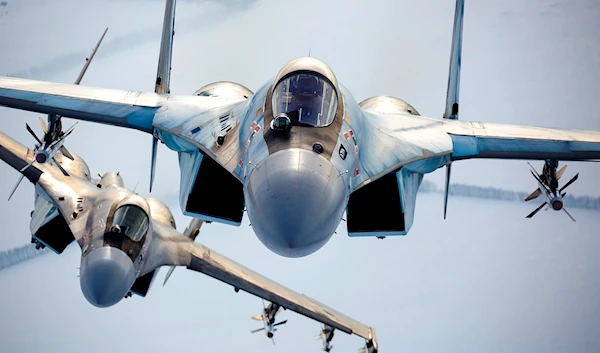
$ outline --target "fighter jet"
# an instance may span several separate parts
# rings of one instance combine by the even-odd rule
[[[174,218],[169,208],[159,200],[143,197],[124,187],[123,177],[117,172],[103,173],[98,180],[90,178],[89,168],[83,159],[71,152],[72,159],[65,157],[62,151],[57,151],[54,159],[43,164],[36,161],[34,152],[0,131],[0,158],[22,174],[35,185],[36,207],[32,215],[31,226],[33,236],[56,253],[61,253],[73,240],[80,246],[82,254],[79,274],[81,290],[87,301],[94,306],[102,308],[113,306],[124,298],[135,294],[145,297],[160,266],[184,266],[191,270],[200,272],[233,286],[236,291],[242,290],[271,302],[271,308],[277,309],[283,307],[350,334],[354,334],[369,341],[375,336],[375,330],[327,306],[272,281],[194,241],[200,222],[193,218],[185,236],[177,231]],[[270,311],[267,319],[275,318]]]
[[[154,93],[79,86],[6,77],[0,77],[0,105],[30,111],[59,114],[67,117],[138,130],[152,135],[151,181],[154,174],[157,140],[178,153],[181,173],[179,202],[184,214],[206,220],[240,226],[245,211],[257,237],[270,250],[284,257],[302,257],[315,252],[329,241],[346,213],[348,236],[370,236],[379,238],[407,234],[413,223],[417,193],[425,174],[446,166],[445,218],[452,162],[477,158],[540,160],[582,160],[600,159],[600,131],[584,131],[459,120],[459,96],[464,8],[464,0],[456,0],[445,111],[442,118],[424,117],[410,104],[393,96],[375,96],[358,103],[325,62],[313,57],[303,57],[292,60],[255,92],[237,83],[220,81],[206,85],[191,94],[172,94],[169,89],[175,10],[175,1],[169,0],[166,4],[157,78]]]

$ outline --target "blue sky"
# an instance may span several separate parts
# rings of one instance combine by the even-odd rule
[[[283,259],[265,249],[246,224],[239,228],[211,224],[198,237],[208,245],[268,276],[376,327],[386,351],[579,351],[599,351],[599,268],[596,255],[599,221],[597,211],[579,210],[572,212],[578,223],[548,212],[525,221],[530,205],[455,198],[450,201],[449,220],[442,221],[442,199],[437,195],[419,195],[414,226],[407,237],[383,240],[348,238],[342,223],[336,236],[321,251],[302,259]],[[435,0],[424,2],[381,0],[367,2],[285,1],[179,1],[178,6],[171,92],[186,93],[217,80],[234,80],[254,90],[290,60],[308,53],[325,61],[359,101],[374,95],[389,94],[406,100],[425,116],[441,116],[444,105],[454,1]],[[276,348],[263,336],[252,336],[247,332],[255,327],[249,318],[261,308],[260,301],[196,273],[178,270],[167,287],[155,286],[147,299],[129,299],[108,310],[96,309],[83,300],[77,277],[79,250],[71,247],[63,256],[47,255],[0,275],[2,298],[0,305],[0,338],[9,352],[97,350],[129,351],[131,346],[151,352],[188,349],[303,352],[320,348],[311,338],[320,329],[315,322],[286,312],[289,323],[278,332]],[[600,103],[598,96],[600,77],[600,5],[594,0],[556,1],[472,1],[466,1],[461,89],[461,119],[567,128],[600,129]],[[107,25],[110,29],[82,84],[136,90],[153,90],[164,1],[64,1],[26,0],[9,3],[10,12],[0,18],[0,48],[0,73],[72,83],[87,55]],[[119,170],[129,187],[137,186],[143,196],[148,194],[151,137],[143,133],[80,122],[66,145],[86,159],[93,173]],[[532,191],[536,186],[525,161],[464,161],[453,166],[454,182]],[[1,202],[3,233],[0,250],[27,243],[34,188],[24,182],[10,202]],[[154,196],[164,199],[177,195],[179,175],[176,154],[160,145]],[[35,114],[0,108],[2,131],[33,147],[33,140],[24,129],[25,120],[39,132]],[[574,194],[600,196],[596,181],[600,171],[598,164],[570,163],[566,177],[580,171],[580,180],[568,189]],[[0,163],[0,195],[8,196],[19,174]],[[357,348],[361,341],[339,334],[335,349],[341,351]],[[181,230],[187,224],[176,205],[171,205]],[[426,177],[441,185],[443,170]],[[48,329],[31,335],[32,326]]]

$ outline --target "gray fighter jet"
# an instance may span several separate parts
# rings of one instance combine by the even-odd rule
[[[357,335],[370,342],[376,336],[373,329],[306,296],[298,293],[266,278],[194,241],[202,221],[194,219],[184,235],[177,231],[174,218],[168,207],[157,199],[145,198],[124,187],[123,179],[118,172],[105,173],[97,180],[91,178],[89,168],[83,159],[71,152],[69,159],[58,149],[53,159],[42,164],[35,160],[35,152],[0,131],[0,159],[22,173],[35,187],[35,207],[30,224],[34,240],[60,254],[71,242],[76,241],[82,251],[80,271],[80,283],[82,292],[88,302],[97,307],[110,307],[133,293],[145,296],[156,273],[161,266],[184,266],[189,269],[203,273],[233,286],[236,291],[242,290],[271,302],[273,307],[282,307],[296,312],[347,333]]]
[[[77,86],[0,76],[0,105],[30,111],[63,115],[71,118],[138,130],[152,135],[151,184],[154,177],[157,144],[159,140],[178,154],[180,171],[179,202],[183,214],[201,219],[239,226],[246,214],[258,239],[270,250],[284,257],[302,257],[316,252],[330,240],[346,213],[346,228],[349,236],[385,237],[407,235],[413,225],[418,191],[424,175],[446,167],[445,218],[452,164],[469,159],[503,159],[583,161],[600,159],[600,131],[563,129],[459,120],[459,101],[464,5],[464,0],[456,0],[445,110],[441,118],[423,116],[409,103],[394,96],[375,96],[358,102],[326,63],[313,57],[303,57],[291,60],[254,92],[238,83],[219,81],[203,86],[192,94],[174,94],[170,93],[171,63],[175,15],[175,0],[167,0],[154,92]],[[257,49],[253,52],[240,47],[239,56],[268,54],[261,51],[265,37],[247,37]],[[332,48],[345,53],[362,52],[361,45],[332,43]],[[220,55],[214,50],[201,48],[204,55]]]

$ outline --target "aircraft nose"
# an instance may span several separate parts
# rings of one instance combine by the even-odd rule
[[[135,272],[132,260],[123,252],[119,249],[111,247],[102,247],[93,250],[83,258],[80,269],[80,285],[84,296],[91,304],[97,307],[108,307],[113,305],[120,301],[129,291],[135,280]]]
[[[326,244],[339,224],[347,204],[348,196],[347,186],[339,172],[331,162],[321,155],[309,150],[295,149],[287,149],[275,153],[265,158],[250,174],[244,188],[247,211],[252,226],[259,240],[268,248],[279,255],[287,257],[300,257],[308,255],[316,251]]]

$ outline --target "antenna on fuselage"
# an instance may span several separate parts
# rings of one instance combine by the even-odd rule
[[[464,13],[464,0],[457,0],[456,4],[452,40],[447,92],[445,111],[443,117],[445,119],[457,120],[459,111],[459,99],[460,77],[461,64],[462,42],[463,23]],[[444,195],[444,220],[446,217],[451,171],[451,160],[446,166],[445,192]]]
[[[160,50],[155,87],[155,93],[162,94],[170,94],[170,81],[171,65],[174,30],[175,13],[176,5],[176,0],[166,0]],[[149,190],[151,193],[155,174],[158,139],[156,129],[152,128],[152,146],[151,165]]]

